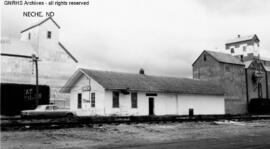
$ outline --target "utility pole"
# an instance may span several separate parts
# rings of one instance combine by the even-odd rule
[[[32,60],[34,64],[35,62],[35,67],[36,73],[35,71],[36,77],[36,87],[35,102],[36,106],[40,105],[39,104],[39,97],[40,99],[39,92],[39,87],[38,72],[38,60],[39,62],[38,56],[37,58],[35,54],[33,54],[32,56]]]
[[[1,53],[1,56],[15,57],[24,58],[31,59],[31,62],[35,63],[36,75],[36,88],[35,101],[36,107],[39,103],[39,97],[40,99],[39,92],[39,88],[38,73],[38,61],[40,61],[38,57],[34,54],[32,54],[32,56],[25,55],[9,54],[5,53]]]

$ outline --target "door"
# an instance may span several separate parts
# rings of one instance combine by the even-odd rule
[[[66,115],[66,112],[60,109],[56,106],[53,106],[53,112],[55,117],[61,117]]]
[[[80,92],[78,95],[78,107],[76,108],[81,109],[82,107],[82,94]]]
[[[50,106],[46,106],[45,110],[41,115],[40,113],[41,116],[52,117],[54,116],[53,106],[49,105]]]
[[[154,115],[154,98],[149,98],[149,115]]]

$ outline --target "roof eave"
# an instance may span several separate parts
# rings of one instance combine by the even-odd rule
[[[203,95],[222,95],[226,94],[224,92],[212,93],[195,92],[191,92],[177,91],[161,91],[155,90],[157,91],[153,90],[149,91],[145,90],[133,89],[128,89],[128,91],[135,92],[153,93],[160,93],[175,94],[188,94]],[[105,88],[105,90],[114,91],[124,90],[127,88]]]
[[[68,54],[75,63],[78,63],[78,60],[69,52],[61,42],[58,42],[59,46]]]
[[[252,38],[246,40],[242,40],[234,42],[227,42],[226,41],[225,46],[230,46],[230,45],[239,43],[243,42],[252,41],[254,38],[255,36],[255,41],[256,39],[259,43],[260,41],[260,40],[256,34],[255,33],[252,37]]]
[[[230,63],[228,62],[219,61],[220,63],[229,64],[236,65],[245,66],[245,64]]]
[[[249,40],[245,40],[234,42],[228,42],[224,44],[227,46],[229,46],[230,45],[239,43],[244,42],[251,41],[253,39],[247,39]]]
[[[76,78],[77,78],[81,77],[77,75],[80,75],[81,72],[81,76],[83,74],[80,69],[79,69],[75,71],[72,75],[67,81],[65,84],[60,90],[61,93],[70,93],[72,86],[75,82],[74,82]]]
[[[207,52],[205,49],[197,58],[192,64],[193,67],[194,65],[202,55],[204,52]]]
[[[59,30],[61,28],[57,23],[52,17],[49,17],[40,22],[36,24],[25,29],[20,32],[21,33],[25,32],[31,29],[41,25],[47,21],[50,20],[56,25]]]

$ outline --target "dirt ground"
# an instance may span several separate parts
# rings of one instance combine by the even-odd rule
[[[87,126],[80,128],[53,129],[45,130],[35,130],[13,131],[5,131],[1,132],[1,149],[19,149],[56,148],[60,149],[67,148],[73,149],[94,148],[105,148],[127,146],[139,146],[156,143],[165,142],[171,142],[179,140],[183,141],[188,140],[216,139],[243,136],[252,137],[261,134],[270,134],[270,120],[258,120],[260,121],[238,122],[229,121],[225,122],[192,122],[176,123],[154,124],[138,124],[102,125],[95,125],[92,127]]]

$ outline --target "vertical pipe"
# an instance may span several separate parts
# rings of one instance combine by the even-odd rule
[[[91,84],[90,86],[91,82],[90,77],[89,79],[89,102],[90,100],[89,104],[90,102],[89,108],[92,108],[92,104],[91,95]]]
[[[266,70],[265,72],[266,80],[265,78],[266,82],[266,98],[269,99],[269,93],[268,80],[268,72]]]
[[[34,64],[35,62],[36,74],[36,96],[35,94],[36,98],[36,100],[35,98],[36,102],[36,106],[40,105],[39,104],[39,87],[38,72],[38,58],[34,55],[33,54],[33,59],[32,57]]]
[[[248,109],[249,101],[249,97],[248,84],[248,76],[247,69],[245,69],[245,73],[246,85],[246,96],[247,100],[246,98],[247,104],[247,111]]]

